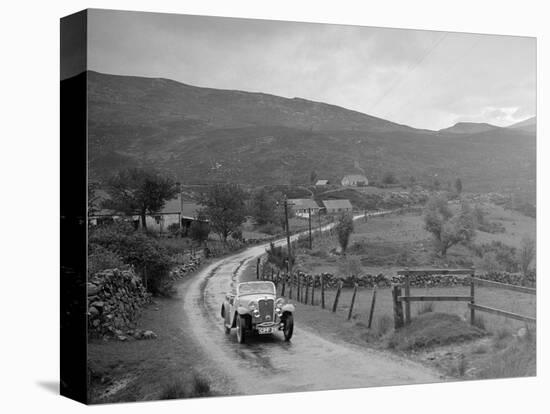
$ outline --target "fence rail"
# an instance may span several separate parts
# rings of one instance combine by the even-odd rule
[[[472,309],[488,313],[494,314],[521,321],[531,323],[536,323],[536,318],[534,318],[514,313],[494,308],[476,304],[472,304],[468,304],[470,309]]]
[[[508,290],[536,295],[536,289],[526,287],[522,286],[513,285],[492,281],[474,277],[474,282],[479,285],[504,289]]]
[[[394,286],[394,324],[396,328],[400,327],[411,322],[410,302],[458,301],[468,302],[467,305],[470,311],[470,323],[475,325],[475,312],[479,311],[498,315],[513,319],[531,323],[536,323],[536,318],[507,311],[479,304],[475,302],[475,286],[479,285],[535,295],[537,289],[486,280],[475,277],[475,269],[405,269],[397,272],[398,275],[404,276],[404,294],[401,296],[401,287],[398,285]],[[441,295],[433,296],[413,296],[410,292],[410,280],[411,276],[420,276],[423,275],[468,275],[470,284],[470,295],[456,296],[445,296]]]
[[[429,302],[436,301],[465,301],[470,302],[474,299],[470,296],[438,296],[426,295],[424,296],[399,296],[398,299],[405,302],[421,302],[425,301]]]
[[[536,289],[487,280],[475,277],[475,269],[407,269],[396,272],[404,277],[404,284],[392,284],[392,297],[394,309],[394,327],[398,329],[411,322],[411,314],[410,303],[415,302],[467,302],[467,306],[470,311],[470,323],[475,324],[476,311],[489,313],[529,323],[536,323],[536,318],[476,303],[475,286],[479,285],[536,295]],[[339,281],[336,286],[333,302],[328,304],[325,297],[326,289],[326,281],[323,274],[317,277],[298,273],[289,274],[277,271],[276,275],[272,268],[266,272],[262,270],[261,263],[259,259],[256,264],[256,278],[273,281],[277,288],[281,287],[281,296],[286,296],[290,299],[294,299],[305,304],[318,305],[323,309],[327,308],[335,313],[338,308],[343,282]],[[469,282],[470,291],[468,295],[411,295],[411,276],[432,275],[445,275],[464,275]],[[358,291],[358,284],[354,282],[351,302],[347,311],[347,320],[352,319]],[[368,318],[368,326],[371,327],[376,299],[376,285],[373,290]],[[318,303],[315,294],[316,288],[320,289]]]

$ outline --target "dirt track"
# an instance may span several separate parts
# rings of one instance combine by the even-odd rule
[[[300,314],[295,315],[295,331],[291,342],[284,342],[281,334],[248,337],[245,345],[238,345],[233,331],[229,336],[224,333],[220,309],[226,293],[232,283],[239,281],[245,267],[265,252],[266,245],[252,247],[233,256],[214,262],[198,274],[182,293],[184,297],[184,310],[189,320],[192,333],[219,369],[232,380],[238,394],[258,394],[280,392],[322,390],[419,383],[427,383],[441,381],[440,375],[424,366],[385,353],[340,342],[333,342],[310,331],[300,325]]]

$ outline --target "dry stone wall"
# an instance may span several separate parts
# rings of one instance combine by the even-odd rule
[[[150,301],[150,297],[140,279],[133,270],[126,270],[112,269],[99,272],[90,277],[87,285],[88,305],[88,329],[91,336],[101,337],[110,336],[120,336],[123,330],[127,330],[135,321],[144,305]]]
[[[327,288],[336,288],[341,279],[344,287],[353,287],[356,282],[359,287],[365,287],[370,288],[377,286],[378,288],[389,287],[393,284],[400,284],[404,282],[404,276],[392,276],[381,274],[373,275],[369,274],[358,276],[341,277],[330,273],[325,273],[313,275],[302,272],[295,273],[306,283],[310,285],[314,282],[316,287],[321,285],[321,275]],[[419,275],[410,278],[410,284],[414,287],[440,287],[469,286],[469,280],[467,277],[451,275]],[[521,285],[525,282],[526,287],[536,287],[536,274],[534,271],[529,273],[525,281],[522,274],[501,272],[497,273],[476,274],[476,277],[487,280],[508,284],[517,285]],[[270,280],[272,272],[270,266],[264,266],[262,271],[264,279]],[[289,284],[290,278],[279,272],[273,271],[274,275],[279,274],[279,279],[286,277],[285,281]]]

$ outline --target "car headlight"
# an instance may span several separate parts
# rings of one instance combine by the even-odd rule
[[[248,309],[251,311],[253,311],[257,310],[257,303],[254,301],[250,301],[248,305]]]

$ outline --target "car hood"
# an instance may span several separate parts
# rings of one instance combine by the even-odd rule
[[[269,299],[276,300],[276,299],[275,295],[262,293],[263,294],[250,294],[239,296],[239,300],[244,303],[245,302],[247,303],[251,301],[258,301],[261,299]]]

